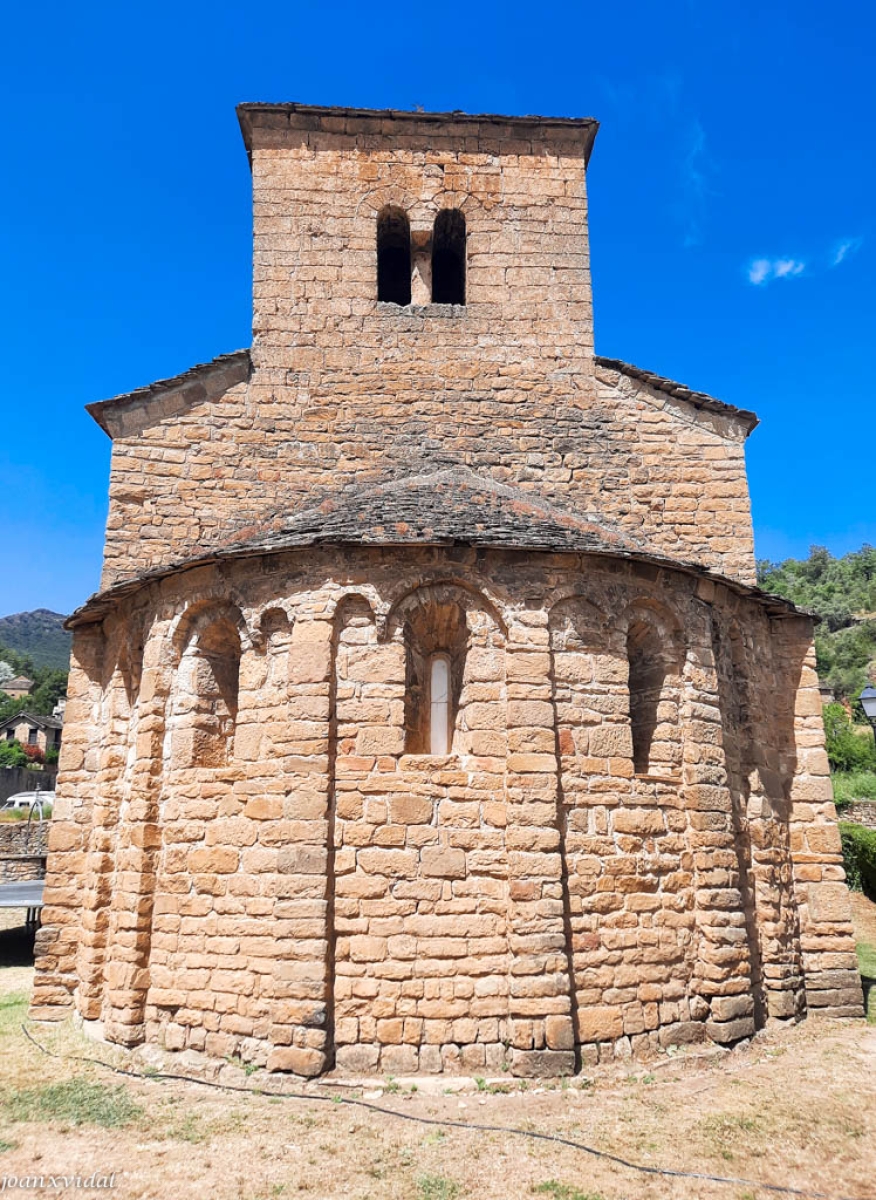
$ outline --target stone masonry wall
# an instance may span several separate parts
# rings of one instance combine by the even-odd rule
[[[184,572],[143,589],[103,625],[76,629],[68,716],[38,952],[33,1015],[61,1016],[72,1004],[114,1041],[197,1048],[311,1076],[333,1065],[359,1071],[510,1069],[520,1075],[569,1073],[580,1063],[703,1038],[730,1043],[772,1017],[860,1012],[860,987],[820,724],[809,620],[770,618],[756,602],[688,574],[608,559],[471,550],[344,550],[336,547]],[[420,639],[435,627],[457,629],[452,753],[438,758],[408,751],[416,724],[409,692]],[[631,656],[648,652],[654,669],[630,671]]]
[[[876,829],[876,802],[858,801],[843,808],[840,812],[840,819],[862,825],[870,829]]]
[[[747,427],[730,413],[710,412],[594,364],[585,164],[580,132],[461,125],[459,129],[396,122],[392,132],[350,121],[325,125],[311,117],[274,122],[266,115],[253,133],[254,259],[254,335],[249,379],[238,362],[220,364],[203,379],[123,403],[116,414],[103,586],[226,542],[351,488],[458,465],[621,531],[636,544],[753,583],[754,556],[743,448]],[[446,207],[462,209],[467,223],[467,304],[398,306],[376,301],[376,230],[378,213],[389,203],[406,209],[414,239],[428,239],[437,214]]]
[[[0,883],[18,882],[39,879],[44,876],[47,847],[47,836],[48,826],[46,822],[33,822],[29,828],[26,822],[0,822]]]

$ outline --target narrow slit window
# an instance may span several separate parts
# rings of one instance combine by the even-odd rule
[[[377,297],[379,301],[405,306],[411,304],[411,255],[410,228],[407,216],[400,208],[388,207],[379,214],[377,225]]]
[[[466,222],[462,212],[455,209],[444,209],[436,217],[433,234],[432,265],[432,303],[463,305],[466,303]]]
[[[678,678],[680,667],[677,649],[672,643],[672,635],[646,620],[634,620],[628,629],[629,695],[633,766],[636,774],[675,775],[680,768],[679,713]]]
[[[446,655],[434,655],[430,662],[430,753],[434,755],[446,755],[450,753],[450,662]]]

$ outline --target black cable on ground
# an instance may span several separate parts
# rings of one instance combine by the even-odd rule
[[[96,1065],[116,1074],[146,1082],[162,1080],[185,1082],[224,1091],[272,1098],[319,1102],[356,1107],[380,1114],[423,1125],[452,1128],[468,1131],[500,1133],[553,1143],[580,1151],[599,1159],[641,1174],[680,1179],[688,1179],[756,1189],[787,1196],[808,1197],[812,1200],[863,1200],[859,1198],[834,1195],[811,1189],[766,1183],[740,1177],[725,1177],[706,1173],[644,1165],[627,1160],[617,1155],[562,1136],[510,1127],[428,1117],[381,1106],[372,1102],[348,1096],[275,1091],[221,1083],[173,1073],[158,1072],[146,1074],[123,1068],[89,1056],[65,1055],[52,1051],[40,1044],[22,1023],[21,1028],[27,1039],[44,1055],[65,1061],[78,1061]]]

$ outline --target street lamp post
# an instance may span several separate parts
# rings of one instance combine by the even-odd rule
[[[860,693],[859,699],[865,714],[874,732],[874,738],[876,738],[876,687],[869,685]]]

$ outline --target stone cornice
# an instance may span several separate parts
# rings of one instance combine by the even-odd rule
[[[293,137],[297,134],[360,137],[378,136],[386,142],[396,135],[409,143],[420,141],[427,150],[436,136],[466,144],[473,140],[489,142],[492,147],[508,140],[510,153],[522,153],[521,142],[540,146],[557,142],[567,154],[575,145],[588,163],[599,124],[594,118],[552,117],[531,115],[517,116],[455,112],[429,112],[328,107],[290,103],[240,103],[236,110],[250,163],[254,146],[261,133],[275,146],[278,135]]]

